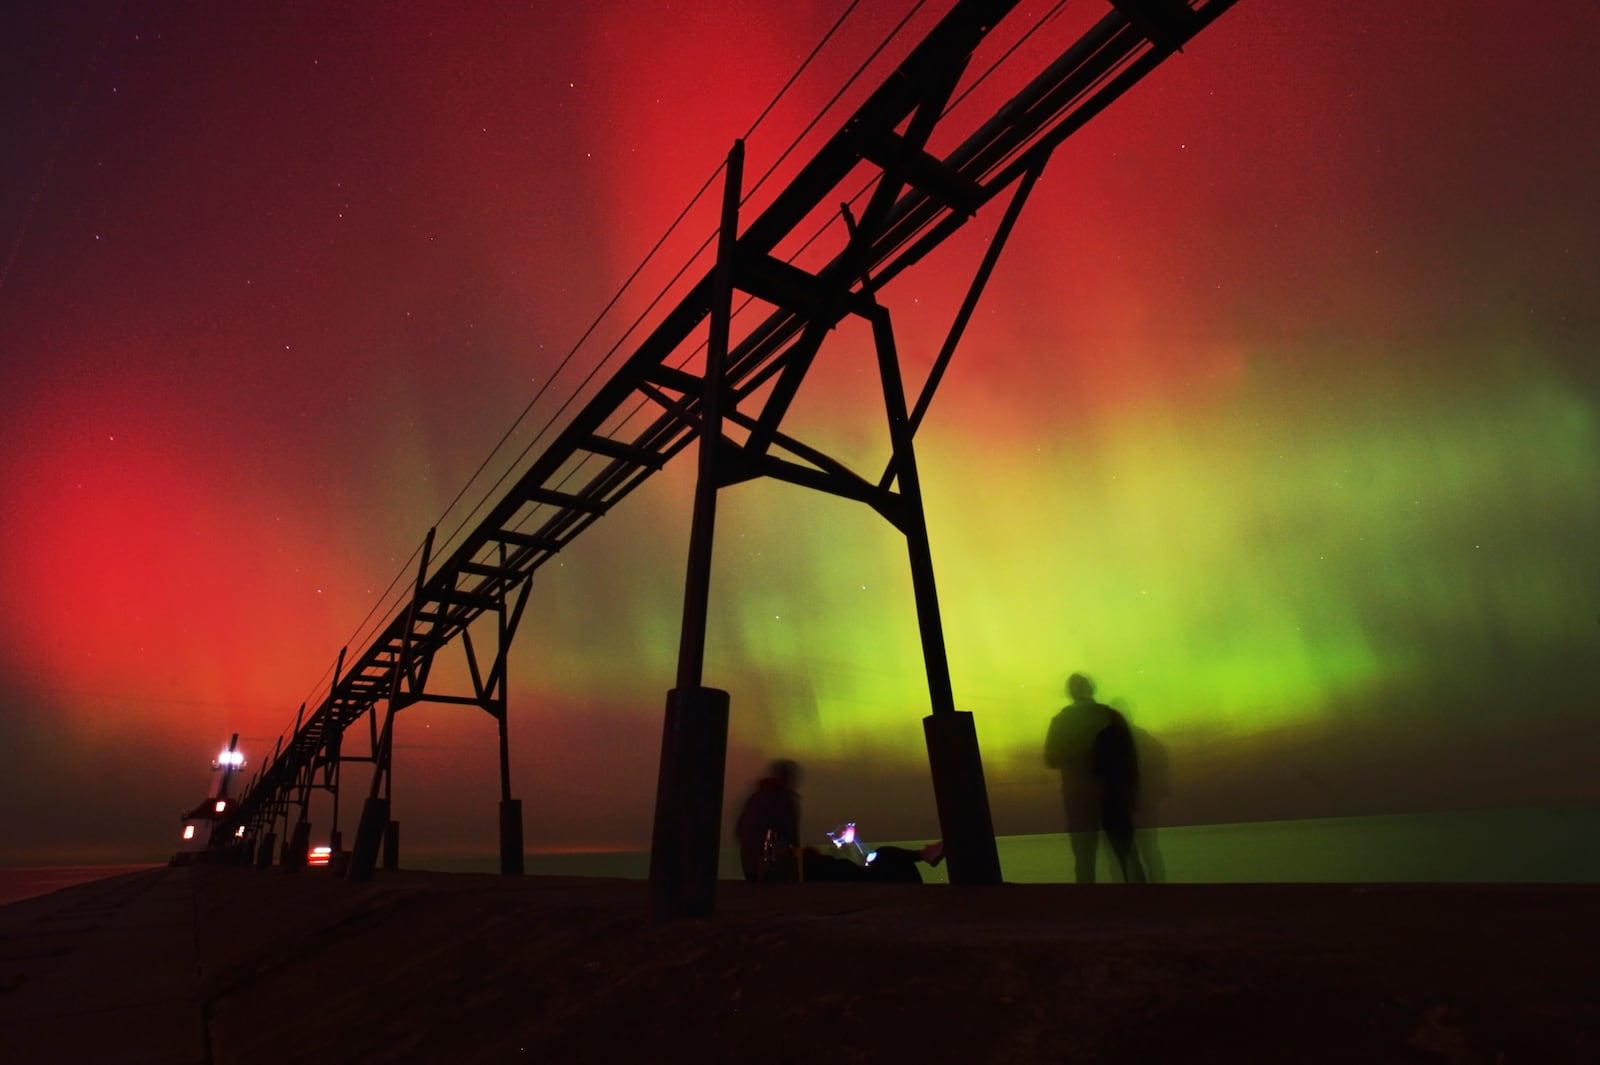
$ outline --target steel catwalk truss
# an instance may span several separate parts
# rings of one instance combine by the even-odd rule
[[[909,514],[894,458],[875,481],[782,431],[781,423],[824,339],[847,315],[870,321],[880,348],[893,342],[877,294],[1010,188],[1014,197],[931,374],[897,432],[914,435],[990,269],[1031,187],[1057,146],[1233,5],[1234,0],[1112,0],[1092,27],[1064,47],[1014,96],[982,120],[956,128],[946,109],[977,47],[1017,6],[1016,0],[960,0],[736,239],[731,262],[731,286],[771,308],[764,318],[731,338],[721,378],[721,420],[744,431],[742,443],[722,432],[717,440],[722,484],[766,476],[867,503],[903,532],[923,515]],[[536,571],[700,435],[708,383],[682,368],[696,351],[696,333],[712,312],[714,277],[709,270],[663,318],[452,553],[432,565],[430,531],[411,600],[335,676],[327,696],[303,719],[233,809],[222,839],[242,825],[255,835],[305,805],[313,785],[337,793],[339,760],[374,762],[371,795],[387,794],[394,714],[421,700],[481,706],[501,722],[502,796],[509,799],[505,738],[506,656]],[[849,232],[843,248],[813,273],[779,256],[823,205],[848,201],[863,174],[875,174],[876,186],[858,218],[843,209]],[[436,654],[459,641],[476,689],[468,696],[428,692],[427,683]],[[499,643],[485,669],[468,630],[487,613],[497,614]],[[343,753],[343,734],[366,717],[369,755]],[[623,436],[628,414],[642,400],[660,412],[643,430]],[[933,141],[957,145],[940,156],[928,148]]]

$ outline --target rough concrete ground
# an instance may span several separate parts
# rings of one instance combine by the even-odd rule
[[[821,884],[777,887],[722,883],[715,917],[656,927],[647,920],[641,882],[397,872],[356,887],[325,873],[204,867],[135,874],[0,908],[0,1060],[7,1062],[443,1062],[554,1061],[837,1062],[887,1060],[986,1062],[1591,1062],[1600,1059],[1600,886],[1019,885],[973,888]]]

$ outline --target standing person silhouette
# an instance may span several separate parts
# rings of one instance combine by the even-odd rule
[[[1121,713],[1094,700],[1095,688],[1088,676],[1076,672],[1068,679],[1067,692],[1072,702],[1057,713],[1050,723],[1043,754],[1047,767],[1060,770],[1067,828],[1074,858],[1075,879],[1079,883],[1095,882],[1099,835],[1103,829],[1126,883],[1144,883],[1145,872],[1136,847],[1133,817],[1138,795],[1138,762],[1131,729]]]

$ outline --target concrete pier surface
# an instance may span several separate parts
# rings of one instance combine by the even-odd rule
[[[326,873],[199,866],[139,872],[0,907],[0,1063],[25,1063],[546,1062],[1449,1062],[1453,1065],[1600,1061],[1600,886],[1456,885],[1002,885],[993,887],[720,884],[716,916],[655,927],[646,917],[646,885],[635,881],[391,872],[356,886]]]

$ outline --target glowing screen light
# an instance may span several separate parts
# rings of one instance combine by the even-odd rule
[[[235,834],[236,838],[242,838],[245,833],[245,827],[241,825],[236,830]]]
[[[191,825],[186,825],[184,829],[183,836],[183,840],[190,840],[194,838],[195,832],[195,826]]]
[[[215,804],[215,812],[219,813],[219,814],[225,811],[227,804],[225,800],[218,800]]]
[[[876,855],[875,851],[868,853],[866,846],[858,835],[856,823],[849,822],[828,832],[827,837],[837,849],[843,850],[848,848],[853,858],[857,858],[869,864]]]

